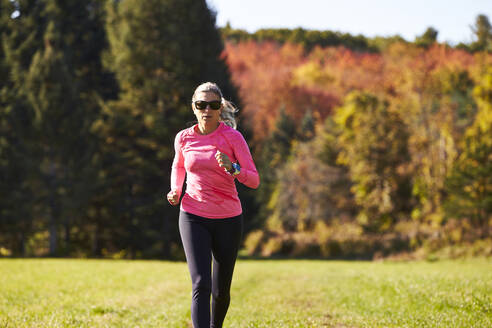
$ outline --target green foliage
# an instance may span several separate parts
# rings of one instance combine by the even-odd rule
[[[398,43],[406,44],[408,43],[405,39],[398,35],[393,35],[395,36],[383,37],[377,36],[368,40],[368,45],[372,48],[378,49],[381,52],[385,52],[388,48],[394,44],[400,44]]]
[[[487,16],[482,14],[481,14],[476,17],[475,25],[472,28],[473,33],[474,33],[477,40],[470,45],[470,49],[473,51],[492,51],[492,26]]]
[[[315,123],[316,123],[315,119],[311,110],[307,110],[302,120],[299,129],[299,140],[303,141],[307,141],[312,139],[315,135]]]
[[[76,181],[70,175],[73,170],[73,166],[79,159],[79,154],[75,152],[80,137],[83,132],[79,130],[80,124],[83,120],[83,113],[79,103],[77,86],[73,82],[74,80],[67,67],[63,54],[59,49],[61,40],[59,33],[55,32],[54,22],[50,22],[45,33],[45,47],[34,55],[31,66],[26,76],[26,93],[29,104],[34,109],[34,117],[33,126],[36,130],[37,139],[36,143],[41,149],[39,156],[39,183],[45,186],[37,195],[49,206],[48,222],[50,231],[50,254],[54,255],[58,253],[57,236],[56,230],[61,223],[62,215],[67,219],[75,213],[63,213],[69,206],[69,201],[78,201],[71,192],[76,188]]]
[[[51,254],[59,254],[58,241],[58,231],[63,224],[65,231],[65,245],[70,242],[70,222],[82,216],[80,209],[86,206],[87,195],[91,178],[90,170],[86,170],[91,155],[91,139],[86,132],[92,118],[93,110],[85,96],[99,86],[94,78],[98,76],[97,68],[92,65],[98,56],[80,59],[78,51],[82,46],[86,55],[93,55],[101,45],[86,34],[83,39],[92,46],[89,51],[84,44],[73,43],[74,37],[79,37],[83,30],[73,33],[66,31],[79,22],[95,20],[96,14],[89,17],[80,16],[69,10],[64,15],[60,14],[60,5],[73,9],[75,1],[67,1],[60,4],[55,1],[19,1],[10,3],[2,13],[2,20],[6,22],[8,33],[3,34],[3,46],[9,77],[3,87],[1,96],[8,129],[5,135],[10,147],[9,158],[11,162],[6,188],[12,188],[16,191],[5,196],[13,206],[9,219],[17,224],[17,233],[21,236],[12,240],[16,254],[24,254],[28,237],[38,230],[46,229],[50,225]],[[80,72],[84,72],[93,79],[84,84],[80,83],[82,78]]]
[[[428,47],[432,45],[437,42],[437,39],[438,31],[432,27],[428,27],[424,33],[420,36],[416,37],[415,41],[415,45],[423,47]]]
[[[359,35],[355,36],[348,33],[344,33],[325,30],[321,31],[317,30],[307,30],[302,28],[288,29],[260,29],[252,33],[246,31],[241,29],[233,29],[229,22],[220,31],[223,39],[235,43],[239,43],[247,41],[254,41],[258,42],[273,41],[282,44],[289,42],[302,45],[307,52],[317,47],[321,47],[342,46],[352,50],[363,52],[383,52],[391,45],[397,43],[410,43],[398,35],[387,37],[375,36],[377,37],[369,38]],[[488,18],[485,14],[477,15],[475,25],[471,28],[477,40],[469,44],[460,43],[454,47],[472,52],[481,51],[490,51],[492,46],[492,28]],[[438,31],[432,27],[428,27],[422,35],[416,37],[413,43],[418,46],[426,48],[437,42]]]
[[[27,141],[34,136],[31,128],[33,117],[33,111],[28,105],[22,89],[27,68],[24,58],[32,54],[34,44],[39,45],[42,40],[39,36],[40,32],[32,28],[38,22],[41,32],[44,24],[27,15],[28,11],[38,12],[43,8],[32,1],[20,1],[18,8],[23,10],[24,16],[22,21],[10,19],[16,8],[12,2],[7,0],[1,0],[0,5],[0,31],[2,35],[2,47],[0,47],[0,168],[0,224],[2,233],[0,237],[1,243],[11,250],[12,255],[23,255],[25,251],[25,244],[31,233],[33,224],[31,215],[36,201],[31,195],[32,187],[29,182],[29,178],[32,172],[36,170],[36,161],[33,161],[32,154],[33,150]]]
[[[350,188],[351,183],[345,168],[338,165],[323,161],[321,153],[326,149],[326,135],[333,131],[322,131],[320,126],[318,134],[315,138],[307,142],[295,142],[289,158],[278,170],[274,191],[268,205],[272,212],[267,221],[267,227],[274,231],[311,231],[318,221],[330,222],[334,218],[353,214],[352,209],[354,205],[351,201]]]
[[[275,124],[275,128],[270,135],[265,143],[261,152],[261,158],[258,169],[261,179],[261,183],[256,195],[259,203],[265,205],[260,213],[261,221],[265,222],[266,218],[270,215],[271,210],[276,206],[276,199],[278,192],[275,192],[277,182],[279,178],[279,171],[285,164],[291,152],[292,142],[295,140],[297,131],[295,123],[290,116],[286,114],[284,109],[281,107],[279,115]]]
[[[171,222],[162,218],[176,218],[176,210],[165,207],[163,186],[169,185],[169,172],[173,155],[173,138],[193,116],[189,104],[194,89],[199,83],[209,80],[218,82],[227,98],[237,101],[235,90],[229,80],[228,70],[222,58],[223,44],[215,25],[215,15],[209,11],[205,1],[115,1],[1,0],[0,5],[0,32],[3,36],[0,51],[0,126],[1,210],[0,225],[1,229],[0,244],[15,255],[81,255],[110,256],[113,252],[130,256],[181,256],[177,250],[178,234]]]
[[[217,82],[227,98],[235,97],[226,66],[220,57],[224,46],[215,27],[215,17],[208,9],[205,1],[159,0],[145,1],[127,0],[119,2],[108,1],[106,28],[110,47],[104,56],[104,64],[115,74],[120,90],[118,100],[105,102],[101,117],[94,123],[93,130],[99,136],[102,147],[101,181],[107,188],[101,189],[100,202],[107,205],[104,215],[109,220],[116,220],[118,224],[110,225],[113,235],[109,238],[103,238],[107,225],[103,225],[96,237],[104,246],[98,246],[112,251],[126,249],[130,257],[171,256],[172,250],[180,242],[176,227],[171,224],[177,215],[176,209],[167,207],[163,194],[168,193],[165,189],[169,184],[169,172],[174,154],[173,141],[177,131],[184,129],[193,116],[190,106],[190,100],[196,86],[205,81]]]
[[[410,195],[410,177],[404,173],[409,161],[408,146],[408,134],[407,129],[399,113],[389,107],[388,103],[372,95],[365,93],[354,92],[347,97],[343,107],[338,108],[335,114],[335,121],[343,128],[339,140],[343,148],[338,157],[338,162],[349,167],[350,174],[354,184],[353,190],[357,203],[363,208],[359,215],[359,222],[370,229],[388,229],[400,217],[409,211]]]
[[[265,145],[263,152],[264,163],[270,168],[279,168],[287,159],[290,153],[292,145],[292,141],[296,139],[296,127],[295,123],[289,115],[285,113],[285,109],[281,108],[274,129]]]
[[[226,97],[239,104],[224,59],[228,59],[245,102],[242,132],[255,131],[254,157],[261,176],[260,190],[248,192],[238,184],[245,215],[249,218],[245,231],[256,229],[245,242],[250,254],[306,256],[384,256],[398,250],[415,250],[429,240],[429,248],[486,239],[490,233],[491,91],[490,63],[491,25],[486,16],[479,15],[473,28],[477,41],[456,47],[483,53],[473,55],[436,42],[437,30],[429,28],[411,44],[398,36],[368,38],[335,32],[298,29],[266,29],[250,33],[227,26],[218,32],[215,27],[215,13],[209,11],[206,1],[182,0],[120,1],[0,0],[0,210],[0,255],[56,255],[125,257],[183,257],[175,220],[178,210],[167,206],[164,196],[168,189],[174,135],[193,119],[189,100],[197,84],[210,80],[219,83]],[[222,38],[229,41],[258,41],[230,47],[225,53]],[[109,307],[94,308],[96,314],[113,313]]]
[[[449,216],[465,219],[470,219],[473,225],[480,228],[481,237],[489,236],[492,222],[492,72],[490,68],[482,78],[480,85],[475,87],[474,93],[478,106],[478,111],[473,124],[466,130],[462,146],[463,151],[453,167],[453,171],[447,181],[447,188],[449,195],[445,207]]]
[[[392,100],[404,115],[403,118],[410,134],[409,141],[409,150],[411,161],[408,169],[412,171],[413,193],[417,201],[412,211],[412,218],[421,221],[432,221],[436,226],[442,223],[444,217],[442,211],[442,203],[445,192],[444,183],[459,153],[458,145],[467,126],[471,125],[476,109],[476,104],[472,97],[472,89],[475,84],[468,69],[450,65],[438,65],[439,60],[429,55],[432,51],[439,51],[437,47],[432,47],[428,50],[414,49],[424,56],[414,62],[414,70],[405,70],[406,77],[408,84],[400,87],[401,97],[396,97]]]
[[[345,33],[329,31],[307,30],[302,28],[290,29],[260,29],[253,33],[249,33],[240,29],[233,29],[228,23],[221,31],[222,36],[225,40],[237,43],[250,40],[261,42],[266,41],[274,41],[281,44],[289,42],[291,43],[300,44],[308,51],[312,50],[316,46],[324,47],[331,46],[343,46],[358,51],[374,51],[375,49],[369,46],[367,38],[361,35],[355,36]]]

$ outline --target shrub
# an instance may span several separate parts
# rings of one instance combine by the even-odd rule
[[[255,230],[251,232],[250,232],[246,238],[244,244],[245,249],[247,254],[249,255],[253,255],[259,252],[261,245],[264,240],[265,233],[261,230]]]

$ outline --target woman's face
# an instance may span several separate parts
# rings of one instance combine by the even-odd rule
[[[221,101],[221,98],[213,92],[201,92],[196,94],[195,99],[192,106],[193,107],[193,111],[199,123],[203,125],[213,125],[218,123],[220,118],[220,114],[222,110],[222,104],[218,110],[212,109],[210,104],[203,109],[197,109],[196,102],[204,101],[207,102]]]

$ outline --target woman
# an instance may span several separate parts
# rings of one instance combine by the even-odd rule
[[[218,86],[210,81],[197,87],[192,98],[192,109],[199,123],[190,128],[180,131],[175,138],[175,156],[172,167],[171,180],[171,190],[166,197],[171,205],[179,205],[183,184],[186,175],[186,192],[182,199],[179,218],[179,229],[192,281],[192,296],[191,315],[194,328],[217,328],[222,326],[230,301],[230,289],[234,267],[242,234],[243,224],[242,208],[235,185],[235,179],[251,188],[257,188],[259,184],[259,177],[248,146],[243,137],[235,128],[234,114],[235,108],[224,99]],[[212,305],[210,308],[210,297],[212,293]],[[210,268],[213,259],[213,274]]]

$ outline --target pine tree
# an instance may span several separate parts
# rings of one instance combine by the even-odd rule
[[[51,235],[51,254],[60,254],[62,249],[69,250],[75,230],[79,242],[83,242],[88,205],[95,183],[94,159],[96,155],[96,139],[91,135],[89,130],[99,110],[99,99],[115,94],[110,74],[101,70],[100,52],[105,45],[105,34],[102,22],[102,0],[85,1],[31,0],[12,1],[4,0],[2,4],[1,18],[9,30],[2,35],[5,64],[8,75],[2,88],[1,98],[7,130],[5,134],[9,147],[8,162],[12,170],[7,172],[9,182],[1,187],[15,186],[6,198],[15,210],[10,215],[11,220],[26,227],[22,232],[24,242],[29,234],[46,229],[49,221]],[[58,234],[62,229],[65,237],[61,244]]]
[[[102,142],[94,131],[95,122],[103,116],[102,107],[104,101],[116,98],[118,87],[113,74],[102,65],[102,53],[108,46],[105,24],[106,13],[105,8],[106,0],[79,1],[75,0],[55,0],[49,2],[46,13],[54,21],[61,36],[60,48],[69,73],[72,77],[78,93],[77,105],[82,114],[77,120],[78,124],[75,132],[78,137],[71,156],[78,160],[69,162],[68,173],[70,200],[65,206],[70,215],[65,215],[63,220],[64,240],[64,246],[69,251],[76,248],[80,251],[97,256],[101,255],[102,247],[100,242],[101,234],[105,233],[111,236],[112,220],[106,216],[108,204],[101,200],[100,193],[108,188],[107,182],[104,178]]]
[[[312,139],[315,135],[315,119],[311,110],[307,110],[301,122],[299,135],[301,141],[307,141]]]
[[[291,154],[292,146],[297,136],[295,123],[291,117],[285,113],[285,109],[282,107],[279,112],[274,130],[265,142],[262,150],[260,164],[258,168],[262,181],[256,195],[259,204],[263,204],[259,212],[259,221],[266,222],[275,210],[279,201],[280,185],[280,181],[284,178],[281,174],[282,170]]]
[[[420,36],[415,39],[415,43],[419,46],[427,48],[437,42],[437,39],[438,31],[432,27],[428,27],[424,33]]]
[[[72,198],[67,197],[70,193],[68,189],[72,188],[70,176],[71,163],[78,160],[74,151],[77,147],[78,141],[78,126],[82,120],[82,110],[78,104],[78,91],[73,78],[70,74],[65,61],[64,54],[60,51],[61,37],[55,26],[55,22],[49,22],[44,39],[46,45],[35,54],[26,78],[26,94],[35,114],[34,125],[38,139],[36,141],[39,148],[41,184],[46,187],[39,191],[40,196],[47,206],[48,225],[50,234],[50,254],[55,256],[58,252],[58,228],[62,223],[61,218],[69,216],[73,213],[64,213],[68,202]]]
[[[95,128],[104,144],[104,171],[110,187],[100,195],[110,206],[111,219],[119,224],[114,228],[114,241],[104,241],[116,249],[125,247],[131,257],[142,256],[171,256],[172,249],[180,243],[175,225],[176,209],[168,207],[164,196],[169,186],[170,167],[174,153],[173,144],[176,133],[186,127],[186,123],[193,119],[190,103],[194,89],[202,82],[213,81],[218,83],[226,98],[235,98],[234,90],[230,82],[227,68],[221,56],[223,44],[215,25],[215,15],[208,8],[205,1],[187,0],[125,0],[116,2],[109,1],[107,5],[108,18],[106,27],[111,48],[105,55],[105,65],[114,72],[121,91],[117,100],[106,103],[103,117],[95,124]]]
[[[475,25],[471,28],[476,37],[476,41],[471,44],[470,47],[473,51],[492,51],[492,26],[487,16],[482,14],[477,16],[475,23]]]
[[[1,76],[0,87],[0,164],[1,171],[0,190],[0,220],[1,232],[0,237],[11,250],[14,256],[25,255],[27,251],[26,246],[27,241],[33,233],[33,228],[36,224],[33,219],[38,213],[38,203],[33,191],[37,167],[35,151],[36,147],[27,141],[35,139],[32,123],[34,118],[34,113],[28,102],[24,91],[26,72],[29,68],[30,61],[36,49],[42,46],[42,34],[45,25],[40,16],[44,8],[44,3],[33,0],[16,1],[0,0],[0,27],[2,42],[0,53],[0,72]]]

